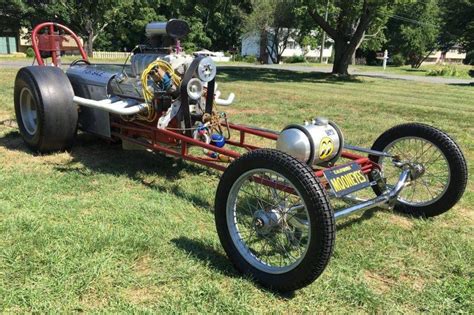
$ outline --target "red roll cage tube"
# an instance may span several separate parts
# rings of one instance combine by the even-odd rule
[[[63,42],[68,40],[66,36],[59,34],[59,30],[62,30],[74,40],[81,55],[83,60],[88,60],[87,54],[85,52],[78,36],[69,28],[60,24],[53,22],[46,22],[38,25],[33,29],[32,36],[32,46],[35,53],[35,57],[39,65],[41,66],[45,65],[44,61],[41,55],[41,51],[51,52],[52,62],[54,66],[60,66],[61,51],[70,50],[72,49],[68,47],[64,47]],[[44,27],[48,27],[47,33],[42,34],[38,34]],[[54,31],[56,27],[57,31]]]
[[[205,157],[191,154],[189,151],[190,146],[195,146],[210,150],[233,159],[240,157],[241,153],[225,147],[221,148],[203,142],[181,133],[177,130],[161,129],[157,128],[155,123],[150,124],[143,122],[112,121],[112,135],[123,140],[140,145],[149,149],[187,160],[213,168],[222,171],[226,170],[228,162],[222,161],[216,158]],[[224,123],[223,126],[228,127],[231,131],[238,132],[240,136],[238,141],[227,139],[225,144],[249,151],[261,148],[260,147],[246,143],[246,136],[250,135],[276,141],[278,137],[276,134],[255,129],[241,125],[229,123]],[[367,157],[362,156],[343,150],[341,157],[351,161],[339,165],[348,164],[354,162],[360,165],[363,173],[367,174],[376,169],[380,169],[379,165],[373,162]],[[328,185],[323,173],[323,168],[314,171],[316,177],[318,177],[322,184],[326,186]],[[161,139],[168,139],[172,142],[178,144],[174,147],[165,144],[169,141],[164,141]]]

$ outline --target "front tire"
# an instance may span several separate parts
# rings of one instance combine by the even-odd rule
[[[374,143],[372,147],[373,150],[386,152],[399,156],[402,161],[409,161],[420,166],[423,175],[411,181],[410,186],[406,187],[399,196],[394,209],[400,212],[419,217],[430,217],[439,215],[451,209],[461,198],[466,188],[468,175],[466,161],[459,146],[444,132],[428,125],[417,123],[409,123],[396,126],[383,133]],[[383,174],[389,186],[397,181],[400,170],[392,165],[390,159],[377,156],[368,156],[371,160],[381,165]],[[380,196],[383,192],[377,185],[373,187],[376,194]]]
[[[42,153],[67,150],[71,147],[76,134],[78,115],[77,107],[73,102],[74,92],[69,80],[62,70],[55,67],[35,66],[21,68],[17,74],[15,81],[14,96],[15,112],[20,132],[25,143],[33,150]]]
[[[215,202],[215,216],[217,232],[226,253],[236,269],[245,275],[249,275],[264,286],[279,291],[292,291],[308,285],[321,275],[330,260],[335,243],[335,219],[326,194],[311,168],[287,154],[276,150],[255,150],[244,155],[231,164],[223,174],[217,190]]]

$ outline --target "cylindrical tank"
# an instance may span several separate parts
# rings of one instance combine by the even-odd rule
[[[146,25],[146,36],[150,37],[158,35],[167,35],[173,38],[179,39],[184,37],[188,34],[190,30],[189,25],[185,21],[177,19],[172,19],[166,22],[152,22]]]
[[[342,133],[337,125],[323,118],[317,118],[310,123],[290,125],[283,129],[278,138],[277,143],[277,149],[287,153],[301,161],[311,166],[315,165],[322,166],[328,166],[335,163],[340,156],[343,147],[344,141]]]

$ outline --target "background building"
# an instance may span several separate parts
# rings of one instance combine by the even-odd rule
[[[241,56],[254,56],[259,58],[267,53],[261,51],[267,46],[269,51],[272,45],[270,36],[267,36],[267,42],[262,44],[262,39],[260,33],[247,33],[241,37]],[[314,59],[319,61],[320,55],[320,46],[313,49],[309,46],[304,49],[300,46],[296,40],[290,37],[288,40],[286,48],[283,50],[282,57],[285,58],[296,56],[304,56],[310,59]],[[323,52],[323,62],[327,63],[333,52],[333,45],[332,44],[327,44]],[[272,58],[268,57],[268,63],[272,64]],[[280,48],[283,46],[280,42]]]

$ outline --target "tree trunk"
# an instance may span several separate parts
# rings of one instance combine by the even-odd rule
[[[89,34],[85,43],[86,44],[85,47],[86,52],[89,58],[92,58],[93,56],[93,38],[92,34]]]
[[[93,24],[91,20],[92,19],[89,19],[85,21],[86,44],[86,52],[89,58],[92,58],[93,56],[93,43],[95,38],[94,35],[94,31]]]
[[[266,30],[261,30],[260,33],[260,44],[259,42],[260,48],[260,54],[259,59],[260,57],[260,62],[264,64],[268,64],[268,54],[267,49],[268,43],[268,39]]]
[[[344,39],[339,38],[335,40],[335,55],[332,73],[345,76],[349,75],[348,70],[349,65],[351,61],[353,53],[354,53],[355,49],[348,45]]]

